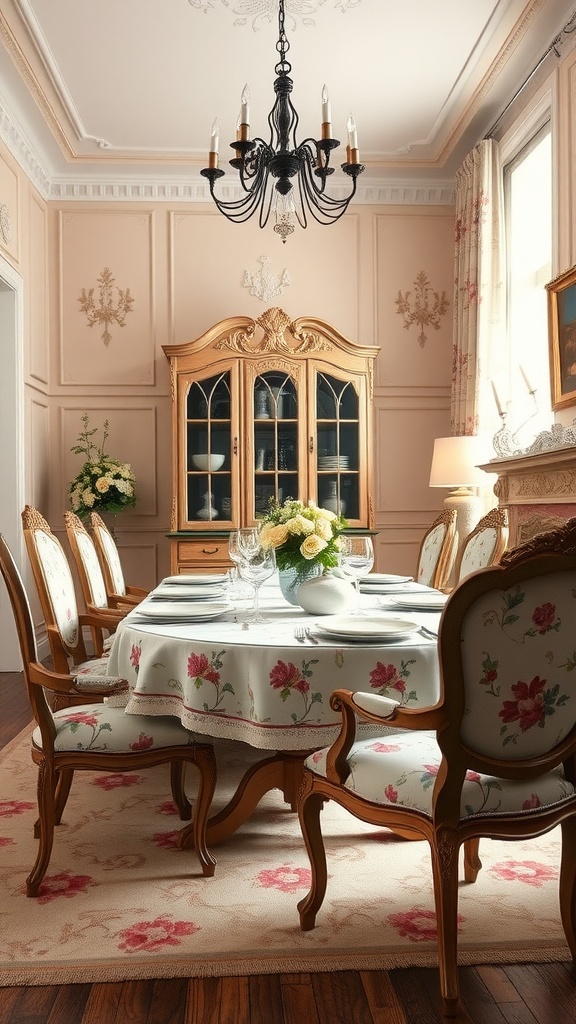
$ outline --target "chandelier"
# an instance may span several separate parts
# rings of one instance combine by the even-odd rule
[[[279,0],[279,36],[276,46],[280,58],[275,67],[276,78],[274,84],[276,99],[268,118],[270,137],[269,143],[258,137],[250,139],[249,108],[250,97],[247,86],[243,90],[235,140],[231,145],[236,154],[229,164],[238,172],[242,194],[239,199],[226,202],[216,196],[214,189],[216,181],[226,173],[219,166],[219,129],[217,120],[213,122],[208,167],[201,170],[201,174],[208,179],[211,195],[217,207],[229,220],[242,223],[258,211],[260,228],[265,227],[273,211],[275,219],[274,231],[281,236],[283,243],[294,230],[294,221],[306,229],[308,212],[320,224],[334,224],[345,212],[356,191],[357,176],[366,169],[359,161],[356,126],[351,114],[347,123],[348,134],[347,159],[340,167],[352,180],[351,190],[346,198],[337,199],[326,194],[326,181],[335,170],[330,164],[330,155],[341,143],[332,137],[330,103],[325,85],[322,92],[322,124],[320,141],[309,138],[297,144],[296,135],[299,119],[290,97],[292,91],[291,66],[286,57],[290,46],[285,33],[285,0]]]

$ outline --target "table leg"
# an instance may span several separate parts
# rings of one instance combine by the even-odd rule
[[[266,792],[276,788],[282,791],[284,799],[292,811],[296,811],[298,794],[302,778],[303,762],[310,752],[306,751],[283,751],[261,761],[250,768],[242,778],[235,793],[227,805],[209,819],[207,827],[207,843],[209,847],[218,844],[231,836],[250,816]],[[181,831],[179,843],[181,848],[186,848],[188,839],[192,837],[192,827],[188,825]]]

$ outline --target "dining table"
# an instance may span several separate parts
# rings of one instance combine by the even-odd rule
[[[266,622],[249,622],[252,605],[240,583],[230,583],[227,575],[168,577],[120,622],[111,644],[107,672],[127,678],[130,687],[123,701],[127,715],[175,716],[191,733],[242,742],[263,751],[263,757],[247,770],[230,802],[208,820],[208,843],[215,844],[230,836],[249,817],[266,791],[279,787],[292,810],[296,809],[304,759],[315,750],[331,744],[340,730],[340,716],[330,705],[331,692],[341,687],[394,697],[402,706],[417,708],[433,705],[439,698],[439,668],[436,640],[444,596],[407,578],[372,573],[361,585],[359,610],[338,615],[311,615],[284,599],[277,578],[261,586],[259,605]],[[366,724],[360,734],[381,734],[384,729]]]

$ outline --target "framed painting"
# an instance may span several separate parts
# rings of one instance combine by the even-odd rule
[[[548,294],[548,317],[552,404],[554,410],[576,404],[576,266],[555,279],[546,286]]]

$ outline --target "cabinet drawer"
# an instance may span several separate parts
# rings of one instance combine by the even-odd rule
[[[196,540],[179,541],[177,545],[177,560],[180,565],[208,566],[229,567],[231,563],[229,558],[227,541],[220,539],[212,541],[208,537]]]

